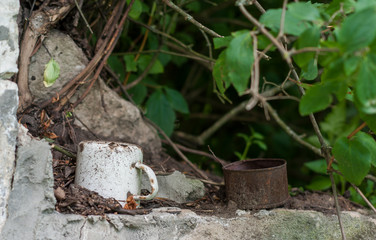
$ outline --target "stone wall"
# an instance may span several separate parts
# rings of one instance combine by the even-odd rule
[[[11,78],[18,71],[17,62],[19,53],[18,40],[18,35],[17,18],[19,10],[19,0],[1,0],[0,7],[0,52],[1,56],[0,65],[0,150],[0,232],[5,222],[7,212],[6,207],[10,191],[12,175],[14,170],[16,139],[18,128],[16,116],[15,116],[18,104],[18,90],[15,83],[8,81],[3,81]]]

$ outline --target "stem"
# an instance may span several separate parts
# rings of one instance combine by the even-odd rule
[[[124,84],[122,85],[125,85],[125,89],[128,90],[133,87],[135,86],[144,79],[153,66],[156,61],[158,57],[158,53],[155,53],[151,60],[145,69],[137,79],[126,85]]]
[[[189,148],[185,146],[179,144],[175,144],[180,150],[194,154],[204,156],[214,160],[214,161],[218,163],[222,166],[227,165],[228,163],[228,162],[215,156],[210,154],[203,151],[198,150]],[[166,140],[162,140],[163,143],[168,144],[168,141]]]
[[[71,159],[76,159],[76,155],[72,153],[67,150],[63,149],[61,146],[54,144],[52,144],[51,147],[56,150],[66,155],[67,156],[73,158]]]
[[[181,158],[195,171],[198,175],[206,180],[210,180],[209,179],[201,170],[197,168],[197,166],[192,163],[179,149],[165,133],[162,129],[150,120],[148,118],[144,118],[144,120],[160,132],[160,133],[166,140]]]
[[[367,126],[366,122],[363,123],[351,133],[347,136],[347,139],[350,139],[357,133],[365,127]]]
[[[136,62],[139,58],[144,48],[148,37],[149,31],[149,29],[146,29],[144,35],[143,39],[139,48],[139,50],[133,61]],[[151,13],[149,17],[147,25],[150,26],[152,23],[153,18],[156,6],[156,4],[154,1],[152,8]],[[123,84],[125,87],[128,82],[129,78],[131,74],[131,72],[128,72],[123,82]]]
[[[246,9],[244,6],[245,5],[239,5],[239,7],[241,11],[247,19],[251,22],[256,26],[257,26],[260,31],[275,45],[280,52],[284,59],[289,65],[291,64],[291,60],[289,57],[288,53],[284,48],[273,35],[268,32],[263,25],[256,20]]]
[[[78,0],[74,0],[74,1],[79,13],[83,19],[86,25],[86,26],[89,30],[91,34],[94,34],[90,26],[81,9],[80,5],[82,5],[82,3],[81,1],[79,5],[77,1]]]
[[[268,102],[264,102],[264,107],[266,107],[270,113],[270,114],[282,129],[290,136],[296,141],[302,145],[306,147],[312,151],[316,154],[320,156],[323,156],[320,150],[321,149],[319,149],[305,141],[300,137],[280,118],[278,114],[274,109]]]
[[[376,213],[376,209],[375,208],[372,204],[370,201],[369,203],[369,201],[358,187],[351,183],[352,186],[362,198],[373,211],[375,213]]]
[[[184,18],[186,20],[190,22],[196,26],[200,29],[204,31],[214,37],[218,37],[223,38],[223,36],[218,34],[212,30],[206,27],[197,21],[190,15],[173,3],[172,1],[168,0],[163,0],[164,3],[173,9],[177,12],[181,14]]]

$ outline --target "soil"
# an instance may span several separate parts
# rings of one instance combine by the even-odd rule
[[[83,188],[74,184],[74,179],[76,162],[74,157],[70,157],[54,149],[53,155],[54,192],[57,200],[56,209],[60,213],[87,215],[104,215],[108,213],[136,215],[134,214],[145,214],[149,212],[154,208],[165,207],[177,207],[183,209],[189,209],[201,215],[213,215],[223,217],[235,217],[237,208],[236,203],[226,200],[224,186],[205,184],[206,188],[206,196],[194,202],[180,204],[167,199],[156,198],[153,200],[141,202],[141,206],[134,210],[128,210],[122,209],[120,204],[114,199],[105,199],[95,192]],[[35,106],[19,116],[20,121],[29,131],[35,137],[45,137],[54,138],[54,145],[75,154],[77,143],[83,140],[91,140],[98,139],[91,134],[79,128],[74,125],[74,118],[65,121],[61,120],[49,121],[45,114]],[[335,209],[334,198],[330,193],[318,192],[300,191],[297,189],[292,189],[290,198],[287,203],[279,207],[290,209],[313,210],[321,212],[325,214],[335,214]],[[194,173],[187,165],[177,161],[163,152],[159,162],[145,162],[149,165],[156,171],[160,173],[170,173],[177,170],[195,178]],[[341,210],[356,210],[363,207],[339,195],[339,201]],[[214,182],[223,182],[221,177],[208,173],[208,177]],[[46,116],[41,118],[41,113]]]

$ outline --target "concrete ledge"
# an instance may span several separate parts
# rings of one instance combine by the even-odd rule
[[[35,235],[33,239],[76,240],[130,239],[134,240],[173,239],[198,240],[207,239],[277,239],[281,240],[300,239],[340,239],[341,236],[336,215],[326,216],[316,211],[304,211],[277,209],[270,211],[262,210],[254,214],[240,210],[241,215],[234,218],[220,218],[212,216],[200,216],[188,210],[182,210],[177,214],[168,213],[169,208],[160,208],[147,215],[130,216],[109,214],[105,217],[95,216],[84,217],[76,215],[65,215],[56,213],[44,215],[34,231]],[[374,240],[376,235],[376,220],[367,217],[355,212],[343,212],[344,226],[348,239],[365,239]]]

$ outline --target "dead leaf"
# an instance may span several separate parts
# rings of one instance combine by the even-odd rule
[[[124,209],[131,210],[136,209],[138,204],[136,202],[133,197],[133,195],[129,195],[126,200],[126,203],[124,207],[122,208]]]

